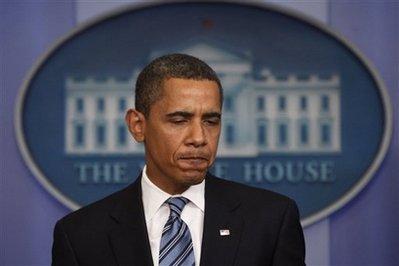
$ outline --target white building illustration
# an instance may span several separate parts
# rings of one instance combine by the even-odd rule
[[[268,69],[260,70],[261,77],[254,78],[251,60],[246,56],[238,56],[204,43],[199,43],[180,52],[200,57],[215,70],[220,78],[224,89],[224,100],[221,138],[219,144],[218,155],[222,157],[237,156],[256,156],[263,153],[279,153],[283,154],[306,153],[338,153],[341,149],[340,78],[336,73],[324,78],[314,74],[305,77],[292,74],[284,76],[277,75]],[[139,154],[144,152],[143,145],[132,141],[124,122],[124,112],[134,105],[134,93],[133,88],[139,69],[136,69],[129,80],[118,80],[112,77],[98,80],[92,78],[78,79],[67,77],[65,87],[66,91],[65,152],[71,155],[86,155]],[[148,61],[159,54],[153,53]]]

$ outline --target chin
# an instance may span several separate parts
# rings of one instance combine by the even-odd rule
[[[184,173],[182,178],[183,183],[184,183],[189,186],[196,185],[200,183],[204,180],[206,175],[206,171],[188,171]]]

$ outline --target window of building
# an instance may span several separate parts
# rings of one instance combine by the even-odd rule
[[[286,97],[284,96],[279,96],[278,101],[278,110],[281,111],[285,111],[286,109]]]
[[[330,100],[329,96],[325,95],[324,94],[321,98],[321,110],[325,112],[329,111],[330,109]]]
[[[105,146],[106,142],[106,129],[105,124],[98,124],[96,127],[96,142],[97,146]]]
[[[266,146],[267,144],[267,122],[264,120],[260,120],[259,122],[258,120],[257,131],[257,141],[258,145],[262,146]]]
[[[308,107],[308,103],[307,99],[308,100],[306,96],[301,96],[300,99],[300,110],[303,111],[307,111]]]
[[[126,144],[127,138],[127,131],[126,127],[123,123],[119,123],[117,127],[117,137],[118,145],[122,146]]]
[[[234,104],[233,97],[231,96],[226,96],[224,100],[224,107],[225,111],[230,112],[234,110]]]
[[[76,111],[79,113],[83,113],[84,109],[84,100],[81,98],[77,98],[75,103],[76,105]]]
[[[226,129],[226,144],[231,145],[233,145],[235,141],[235,129],[233,124],[227,124]]]
[[[79,147],[84,146],[85,140],[85,129],[84,124],[76,124],[74,127],[74,142],[75,146]]]
[[[331,125],[327,123],[325,123],[321,125],[321,144],[324,145],[330,145],[331,143]]]
[[[100,112],[104,112],[105,108],[105,103],[104,98],[98,98],[97,101],[97,111]]]
[[[303,145],[307,145],[309,142],[309,127],[308,123],[304,122],[303,121],[300,125],[299,136],[300,144]]]
[[[126,110],[126,99],[124,98],[120,98],[118,102],[118,108],[119,112],[125,112]]]
[[[288,125],[285,123],[280,123],[278,126],[278,145],[282,146],[286,146],[288,143]]]
[[[262,96],[258,96],[257,98],[257,102],[256,107],[257,105],[257,111],[264,111],[265,109],[265,98]]]

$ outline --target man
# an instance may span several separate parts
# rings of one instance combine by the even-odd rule
[[[136,108],[127,112],[126,121],[134,140],[144,143],[146,166],[135,182],[123,190],[66,216],[57,223],[54,232],[53,265],[202,265],[206,266],[239,265],[245,266],[260,265],[304,265],[304,241],[297,208],[294,202],[286,197],[269,191],[253,188],[217,178],[207,172],[215,159],[221,127],[221,113],[223,97],[221,84],[214,71],[199,59],[187,55],[173,54],[154,59],[140,74],[136,84]]]

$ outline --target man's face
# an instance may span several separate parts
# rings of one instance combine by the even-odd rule
[[[171,194],[181,193],[190,186],[202,182],[208,169],[214,161],[217,149],[221,126],[221,112],[219,88],[215,81],[171,78],[165,81],[161,98],[152,105],[148,116],[143,123],[143,132],[146,154],[147,173],[152,182],[165,191]]]

